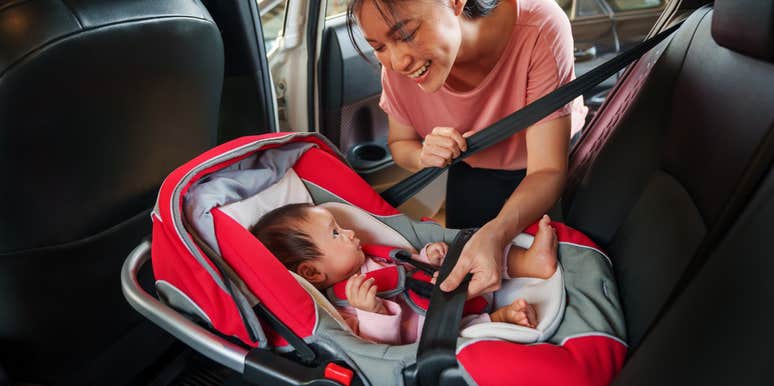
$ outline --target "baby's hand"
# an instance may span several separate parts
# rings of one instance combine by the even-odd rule
[[[355,274],[346,282],[345,291],[349,304],[353,307],[368,312],[372,312],[382,314],[387,314],[387,311],[381,299],[376,297],[377,287],[374,283],[375,279],[373,278],[366,279],[365,274]]]
[[[441,265],[445,257],[448,250],[447,244],[443,242],[434,242],[426,245],[425,250],[426,255],[431,265],[437,266]]]

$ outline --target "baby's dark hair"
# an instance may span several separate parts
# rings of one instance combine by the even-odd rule
[[[311,260],[321,257],[321,253],[317,246],[313,243],[309,235],[298,229],[298,223],[307,220],[307,211],[315,206],[307,203],[285,205],[266,213],[250,230],[253,235],[260,240],[277,259],[291,271],[296,272],[298,265],[304,261]]]
[[[364,53],[357,42],[354,33],[354,27],[357,22],[355,14],[358,13],[365,1],[372,1],[383,18],[389,24],[396,19],[395,3],[409,0],[350,0],[347,7],[346,16],[346,25],[349,37],[359,55],[370,63],[370,60]],[[463,9],[463,14],[470,19],[474,19],[488,15],[500,4],[501,0],[468,0]]]

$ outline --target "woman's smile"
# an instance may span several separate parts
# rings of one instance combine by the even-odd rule
[[[412,73],[406,75],[413,80],[418,83],[422,83],[426,79],[429,72],[429,68],[433,61],[428,61],[424,63],[421,67]]]

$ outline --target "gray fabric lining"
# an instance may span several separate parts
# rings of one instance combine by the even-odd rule
[[[422,316],[426,316],[426,310],[422,308],[414,302],[408,294],[408,293],[405,292],[401,294],[402,297],[406,303],[413,311]]]
[[[415,249],[420,250],[427,243],[432,242],[443,241],[450,244],[454,239],[459,231],[454,229],[445,229],[436,223],[430,222],[417,222],[412,220],[407,216],[401,214],[390,216],[381,216],[373,215],[373,217],[401,234]],[[334,195],[330,192],[306,180],[302,180],[314,201],[316,205],[327,202],[337,202],[352,205],[352,204]]]
[[[548,341],[554,344],[561,344],[567,336],[603,334],[626,340],[626,330],[617,287],[612,269],[604,257],[593,249],[575,246],[571,244],[560,244],[558,249],[559,257],[563,270],[567,298],[564,317],[557,331]]]
[[[211,209],[224,205],[252,196],[272,185],[284,175],[288,169],[292,167],[302,154],[315,145],[308,143],[299,142],[287,144],[279,148],[270,149],[250,156],[226,168],[222,169],[203,178],[192,185],[184,198],[185,214],[203,240],[214,250],[219,254],[221,253],[217,242],[211,213]]]

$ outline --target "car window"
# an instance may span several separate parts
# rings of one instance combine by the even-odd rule
[[[326,17],[331,17],[340,15],[346,12],[347,4],[348,0],[327,0]]]
[[[256,0],[257,2],[262,24],[265,47],[267,53],[272,51],[272,49],[277,45],[277,38],[282,35],[284,28],[286,5],[287,0]]]
[[[613,10],[617,12],[643,9],[660,7],[664,2],[664,0],[606,0],[613,9]]]
[[[597,0],[577,0],[576,8],[577,7],[575,18],[591,17],[596,16],[604,15],[604,11]]]
[[[555,0],[558,4],[564,11],[569,19],[572,19],[572,9],[573,1],[571,0]]]

